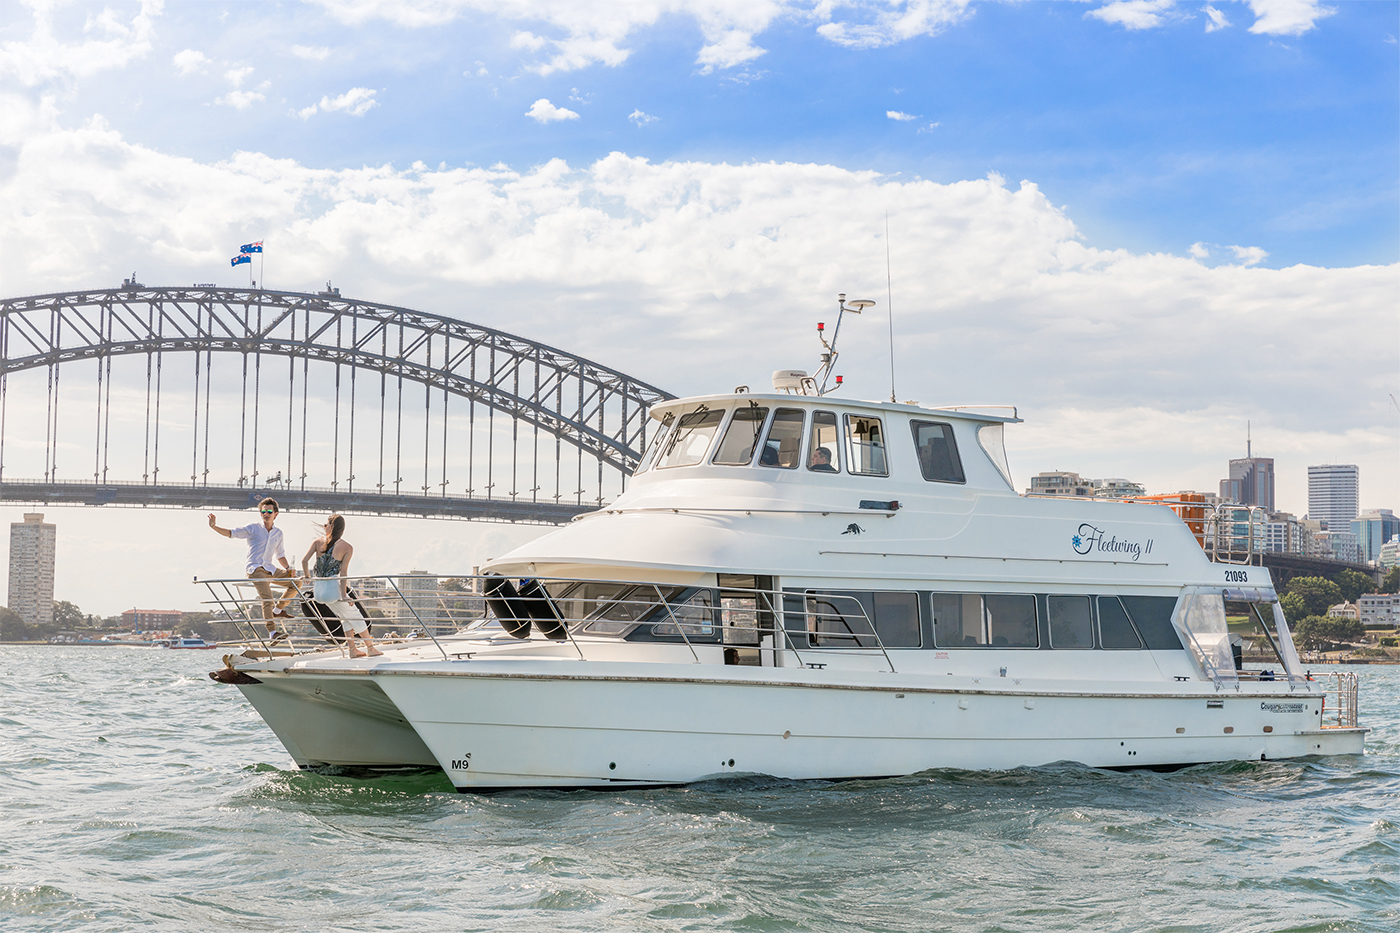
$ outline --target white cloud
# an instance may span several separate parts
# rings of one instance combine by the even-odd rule
[[[241,87],[245,79],[255,71],[253,67],[233,68],[226,72],[224,76],[231,86],[236,89]]]
[[[324,61],[330,56],[330,50],[328,47],[316,46],[293,45],[290,50],[292,54],[298,57],[309,61],[320,62]]]
[[[196,72],[201,72],[210,61],[203,53],[192,49],[186,49],[173,56],[173,63],[182,75],[189,75]]]
[[[249,109],[253,103],[265,101],[265,95],[256,91],[249,91],[235,90],[214,99],[215,103],[241,110]]]
[[[633,122],[639,127],[659,120],[660,118],[643,112],[639,109],[635,109],[628,117],[629,121]]]
[[[125,67],[132,60],[143,57],[151,50],[154,33],[153,22],[163,11],[163,0],[143,0],[139,10],[128,22],[123,22],[109,6],[86,19],[82,32],[89,34],[104,34],[106,38],[87,38],[80,42],[68,42],[56,35],[52,12],[55,5],[39,0],[26,0],[34,20],[33,30],[26,40],[10,40],[0,45],[0,76],[10,74],[27,88],[55,81],[70,81],[106,70]]]
[[[922,36],[933,36],[971,16],[971,0],[893,0],[887,4],[882,4],[872,22],[826,22],[816,30],[819,34],[831,41],[844,46],[863,49],[879,48]],[[839,4],[822,2],[816,5],[815,13],[823,18],[830,18],[831,12]]]
[[[1115,0],[1097,9],[1086,12],[1085,16],[1099,19],[1107,23],[1120,25],[1130,30],[1140,30],[1160,27],[1175,5],[1175,0]]]
[[[376,90],[360,87],[355,87],[342,94],[335,97],[323,97],[320,103],[320,109],[327,112],[336,111],[343,111],[352,116],[362,116],[377,104],[375,98]]]
[[[1191,256],[1197,259],[1204,259],[1210,257],[1210,251],[1203,242],[1196,242],[1189,247],[1189,252]]]
[[[522,48],[531,51],[537,51],[546,45],[548,41],[544,38],[527,31],[522,31],[516,33],[512,38],[510,44],[511,48]]]
[[[1208,4],[1203,8],[1208,20],[1205,26],[1205,32],[1211,32],[1226,28],[1231,25],[1227,18],[1219,9]]]
[[[1319,0],[1247,0],[1249,6],[1256,16],[1256,22],[1249,28],[1252,33],[1268,35],[1300,35],[1314,28],[1317,20],[1330,16],[1336,12],[1336,8],[1323,6]]]
[[[1239,263],[1244,266],[1250,266],[1255,265],[1267,258],[1268,253],[1260,247],[1245,247],[1234,245],[1228,247],[1234,254]]]
[[[579,114],[566,108],[561,108],[554,105],[546,98],[540,98],[533,103],[529,111],[525,115],[542,124],[567,120],[579,120]]]
[[[886,115],[888,119],[907,122],[919,119],[918,116],[894,110],[886,111]]]

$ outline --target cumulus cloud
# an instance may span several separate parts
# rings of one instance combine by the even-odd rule
[[[567,120],[579,120],[579,114],[566,108],[561,108],[554,105],[546,98],[540,98],[533,103],[530,109],[525,115],[542,124]]]
[[[917,120],[919,116],[894,110],[890,110],[886,112],[887,119],[904,122]]]
[[[937,35],[947,28],[964,20],[971,14],[971,0],[907,0],[881,5],[873,20],[865,22],[835,21],[827,22],[817,28],[817,32],[828,40],[847,47],[862,49],[880,48],[918,37]],[[837,4],[818,3],[815,11],[827,19]]]
[[[1196,259],[1204,259],[1210,257],[1210,251],[1203,242],[1196,242],[1189,247],[1189,254]]]
[[[292,54],[298,57],[309,61],[320,62],[324,61],[330,56],[330,49],[326,47],[317,46],[293,45],[290,50]]]
[[[262,93],[255,91],[234,90],[215,98],[215,103],[241,110],[249,109],[253,103],[263,101],[267,98]]]
[[[1234,245],[1228,247],[1234,254],[1237,261],[1244,266],[1250,266],[1258,264],[1268,257],[1268,253],[1260,247],[1246,247]]]
[[[1249,6],[1256,16],[1256,22],[1249,28],[1252,33],[1268,35],[1301,35],[1315,28],[1317,20],[1333,15],[1335,8],[1325,6],[1318,0],[1247,0]]]
[[[660,118],[643,112],[639,109],[635,109],[628,117],[629,121],[633,122],[639,127],[659,120]]]
[[[65,41],[54,32],[53,5],[39,0],[28,0],[34,27],[27,38],[0,43],[0,76],[11,75],[27,88],[55,81],[69,81],[90,76],[102,71],[124,67],[133,60],[143,57],[151,50],[154,36],[154,21],[163,11],[163,0],[143,0],[138,12],[126,22],[111,7],[104,7],[100,13],[88,15],[83,31],[89,37],[77,42]]]
[[[1226,28],[1230,25],[1229,21],[1219,9],[1208,4],[1203,8],[1207,18],[1205,28],[1205,32],[1211,32]]]
[[[192,49],[186,49],[173,56],[173,63],[182,75],[189,75],[193,73],[203,71],[205,66],[211,62],[203,53]]]
[[[1130,30],[1139,30],[1155,28],[1161,26],[1175,6],[1177,0],[1115,0],[1101,7],[1087,12],[1085,16],[1102,20],[1107,23],[1120,25]]]
[[[226,72],[224,76],[227,81],[236,89],[241,87],[244,80],[256,70],[252,67],[233,68]]]

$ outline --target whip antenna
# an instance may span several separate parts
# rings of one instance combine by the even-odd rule
[[[890,367],[891,373],[891,395],[890,399],[892,403],[896,401],[895,378],[895,364],[893,330],[892,282],[890,268],[890,252],[888,210],[885,214],[885,234],[887,258],[887,304],[889,311]]]

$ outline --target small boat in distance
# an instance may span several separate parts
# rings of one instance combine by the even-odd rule
[[[219,646],[215,644],[207,643],[202,637],[172,637],[163,641],[162,646],[166,648],[177,649],[213,649]]]
[[[875,778],[940,768],[1001,769],[1072,760],[1102,768],[1171,767],[1210,762],[1362,753],[1366,729],[1358,726],[1356,676],[1345,672],[1315,679],[1302,668],[1267,568],[1231,561],[1230,549],[1206,545],[1213,532],[1162,502],[1022,496],[1012,483],[1003,441],[1004,427],[1020,422],[1014,409],[838,399],[834,335],[815,375],[779,369],[770,393],[735,391],[660,402],[649,410],[651,441],[624,493],[611,503],[489,562],[468,584],[487,614],[454,634],[385,645],[383,657],[351,658],[323,639],[312,650],[228,655],[212,679],[239,687],[301,767],[437,765],[460,791],[672,785],[741,772],[804,779]],[[259,641],[258,596],[247,580],[203,581],[226,618],[239,619],[250,640]],[[1271,660],[1250,668],[1232,649],[1230,637],[1248,624]],[[391,576],[373,588],[399,600],[378,608],[402,621],[418,614]],[[870,305],[841,299],[840,314]]]

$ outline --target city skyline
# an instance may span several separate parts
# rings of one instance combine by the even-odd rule
[[[1154,491],[1214,490],[1251,429],[1254,451],[1275,460],[1276,507],[1302,515],[1308,464],[1356,463],[1364,474],[1363,509],[1400,502],[1400,326],[1391,296],[1400,291],[1398,5],[1291,2],[1012,4],[969,2],[875,5],[679,0],[667,5],[329,0],[287,4],[8,4],[0,14],[0,293],[9,296],[115,286],[134,271],[147,284],[248,284],[248,269],[228,264],[243,243],[265,244],[254,274],[270,286],[315,292],[329,279],[347,296],[453,315],[556,345],[683,396],[767,382],[775,368],[816,368],[815,322],[830,320],[837,292],[878,302],[842,331],[843,394],[871,399],[896,394],[929,405],[1006,401],[1026,420],[1006,433],[1018,489],[1037,471],[1063,466],[1088,476],[1127,477]],[[190,577],[233,567],[187,515],[45,508],[64,527],[57,593],[90,611],[126,609],[143,592],[185,593]],[[385,572],[477,564],[531,531],[353,518]]]

